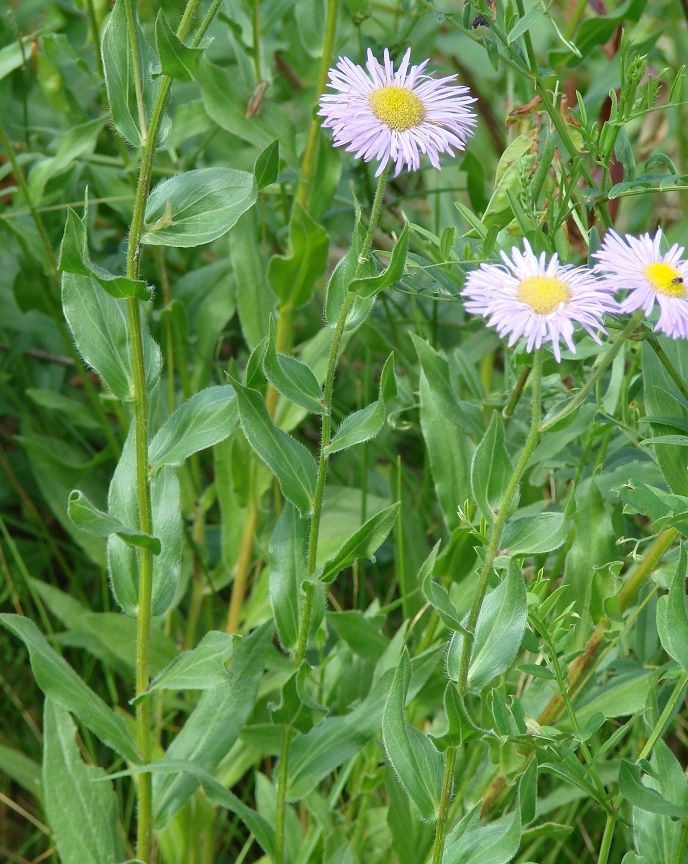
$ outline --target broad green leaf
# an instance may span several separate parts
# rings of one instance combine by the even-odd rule
[[[161,84],[161,79],[154,79],[152,75],[156,64],[155,53],[145,39],[137,19],[133,22],[138,52],[136,64],[131,52],[126,5],[128,0],[117,0],[103,31],[102,40],[102,56],[108,100],[114,125],[118,132],[135,148],[140,148],[145,143],[154,102]],[[157,140],[158,147],[166,139],[170,128],[169,117],[164,117]],[[136,68],[141,75],[137,83]]]
[[[650,788],[642,783],[642,773],[640,767],[622,758],[619,769],[619,790],[625,799],[634,806],[646,811],[671,817],[688,819],[688,797],[684,794],[682,803],[675,803],[668,800],[656,790]]]
[[[684,671],[688,672],[688,601],[685,590],[686,564],[686,554],[685,547],[681,544],[679,554],[679,561],[667,595],[660,598],[657,604],[657,628],[662,645],[667,653],[683,667]]]
[[[233,381],[236,392],[242,428],[247,439],[259,457],[277,477],[284,496],[296,506],[303,517],[309,514],[312,509],[315,492],[317,470],[315,461],[305,446],[275,426],[269,417],[261,393]]]
[[[326,29],[326,17],[324,0],[295,0],[293,6],[294,14],[301,43],[311,57],[317,58],[322,57],[324,36]]]
[[[125,526],[109,514],[95,507],[84,494],[77,490],[70,492],[68,503],[68,513],[71,520],[81,529],[95,536],[106,537],[115,534],[126,543],[133,546],[150,549],[154,555],[160,554],[160,541],[156,538],[134,529]]]
[[[257,195],[253,175],[245,171],[222,167],[211,167],[191,170],[174,176],[158,184],[151,192],[147,201],[145,215],[145,227],[141,242],[145,244],[181,247],[193,247],[211,242],[227,233],[237,221],[255,202]]]
[[[268,622],[235,644],[227,682],[204,692],[193,711],[166,751],[163,762],[189,762],[206,771],[212,771],[235,743],[249,714],[253,709],[259,682],[263,672],[266,655],[272,636],[272,623]],[[192,775],[154,776],[154,809],[158,826],[164,826],[191,795],[199,783]]]
[[[174,469],[165,465],[150,481],[151,504],[153,521],[153,535],[159,539],[161,546],[160,553],[153,559],[152,611],[154,615],[162,615],[174,603],[178,589],[181,565],[182,523],[179,483]],[[111,482],[108,494],[108,510],[111,515],[125,524],[139,524],[136,478],[136,459],[134,425],[132,425]],[[139,568],[137,552],[114,535],[108,538],[108,566],[111,584],[116,600],[127,614],[136,615],[138,607]]]
[[[401,233],[393,248],[388,266],[379,274],[375,276],[363,277],[352,281],[349,287],[350,291],[365,299],[373,297],[386,288],[392,287],[403,275],[408,251],[409,237],[409,224],[405,222]]]
[[[229,678],[227,663],[232,657],[234,646],[234,636],[218,631],[209,631],[194,649],[184,652],[177,657],[153,679],[146,693],[162,690],[207,690],[228,682]],[[143,696],[138,696],[136,701]]]
[[[327,612],[327,622],[354,653],[376,664],[381,658],[390,643],[381,631],[381,627],[384,620],[381,615],[375,618],[369,617],[358,610],[347,610],[339,612]]]
[[[140,761],[134,744],[124,723],[100,697],[95,694],[64,659],[57,654],[33,622],[26,618],[12,614],[0,614],[0,622],[24,642],[29,652],[32,671],[38,685],[44,694],[72,713],[102,741],[130,762],[136,763]]]
[[[118,399],[129,402],[133,397],[133,375],[131,363],[126,302],[115,299],[103,290],[94,278],[65,272],[62,277],[62,302],[64,314],[78,350],[85,362],[99,374],[107,386]],[[161,362],[160,351],[144,322],[143,341],[147,388],[151,389],[159,377]]]
[[[382,734],[385,750],[399,780],[406,791],[420,811],[421,818],[430,821],[436,820],[439,806],[443,772],[442,756],[427,736],[406,722],[404,707],[411,676],[411,665],[405,648],[387,698],[382,721]]]
[[[47,697],[44,707],[43,739],[44,743],[43,770],[44,805],[49,825],[54,835],[61,864],[101,864],[123,860],[125,855],[118,825],[118,800],[104,770],[96,766],[84,764],[75,740],[77,729],[68,712],[56,702]]]
[[[320,580],[325,583],[333,581],[340,572],[360,558],[372,558],[391,530],[397,518],[399,503],[397,502],[376,514],[364,523],[339,549],[334,556],[324,563]]]
[[[394,357],[392,353],[386,360],[381,374],[378,400],[365,408],[354,412],[343,419],[331,441],[323,450],[329,455],[372,439],[382,430],[387,414],[386,407],[389,401],[396,397],[397,391],[394,373]]]
[[[276,139],[261,151],[256,159],[254,167],[254,175],[256,188],[259,191],[277,182],[279,175],[280,158],[279,153],[279,140]]]
[[[243,336],[251,350],[255,349],[260,342],[267,336],[269,320],[278,299],[268,284],[266,269],[265,254],[259,236],[258,222],[255,210],[251,209],[238,220],[229,236],[230,260],[233,270],[236,287],[236,302]],[[245,286],[251,286],[249,291]]]
[[[238,422],[238,411],[234,389],[229,385],[209,387],[195,394],[179,407],[166,421],[153,438],[149,446],[149,459],[150,469],[154,473],[163,466],[179,466],[194,453],[212,446],[227,438],[234,430]]]
[[[162,73],[180,81],[190,82],[194,80],[198,64],[204,49],[188,47],[179,39],[171,27],[162,9],[160,9],[156,18],[155,27],[156,45],[161,67]]]
[[[323,227],[314,221],[299,203],[294,202],[289,229],[289,245],[287,255],[272,256],[268,265],[268,278],[271,286],[283,304],[297,308],[309,300],[315,288],[317,281],[322,275],[327,265],[329,244],[329,235]]]
[[[506,554],[513,556],[542,554],[557,549],[566,542],[569,531],[569,524],[563,513],[553,512],[547,512],[533,515],[519,517],[508,522],[503,535],[500,545]]]
[[[457,837],[455,831],[448,835],[441,864],[507,864],[517,855],[521,841],[521,828],[520,807],[517,799],[512,819],[507,823],[493,823],[467,831]]]
[[[471,466],[471,485],[473,497],[486,521],[491,524],[495,519],[500,507],[505,493],[513,474],[513,468],[504,444],[504,430],[501,416],[495,410],[487,431],[478,445],[475,452]]]
[[[302,585],[306,572],[309,531],[309,522],[300,517],[295,507],[288,502],[284,507],[273,531],[268,550],[268,560],[270,568],[269,585],[270,602],[280,641],[285,650],[290,650],[296,645],[299,629],[300,599],[302,595]]]
[[[278,353],[276,347],[276,336],[274,320],[270,318],[269,332],[263,357],[263,370],[268,381],[279,393],[311,413],[320,414],[324,413],[323,394],[322,389],[311,368],[297,358]]]

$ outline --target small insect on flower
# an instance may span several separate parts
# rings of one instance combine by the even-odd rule
[[[407,50],[396,72],[388,50],[384,50],[384,64],[380,64],[369,49],[365,69],[344,57],[340,57],[336,67],[329,71],[330,87],[337,92],[321,95],[319,114],[324,117],[323,127],[333,129],[334,146],[341,146],[366,161],[379,161],[376,177],[380,175],[389,161],[394,164],[394,177],[406,166],[412,170],[419,170],[421,152],[426,154],[434,167],[440,169],[439,154],[445,152],[453,156],[455,150],[463,151],[476,123],[475,114],[467,107],[475,101],[465,86],[449,85],[457,76],[453,75],[437,79],[423,73],[428,61],[409,67],[411,49]]]
[[[573,354],[576,349],[573,340],[574,325],[578,324],[599,343],[598,332],[605,332],[602,323],[604,313],[618,309],[608,292],[601,290],[595,276],[586,268],[560,264],[556,254],[547,262],[545,253],[537,257],[526,240],[524,253],[514,247],[509,254],[501,253],[504,264],[483,264],[469,274],[461,296],[467,298],[466,311],[484,316],[489,325],[495,327],[501,337],[507,337],[510,348],[522,337],[526,339],[526,350],[530,352],[544,344],[551,344],[557,363],[561,360],[560,344],[562,340]]]
[[[630,235],[620,236],[611,229],[607,234],[600,249],[594,256],[598,260],[594,270],[602,275],[603,288],[613,293],[624,290],[630,292],[620,303],[620,311],[624,313],[642,309],[646,316],[650,316],[656,303],[659,307],[659,315],[653,329],[674,338],[688,338],[688,263],[681,258],[684,248],[675,244],[664,254],[659,250],[663,234],[658,229],[653,239],[647,234],[636,237]]]

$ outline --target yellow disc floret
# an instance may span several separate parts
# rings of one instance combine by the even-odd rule
[[[375,117],[394,131],[404,131],[419,125],[425,117],[426,109],[421,99],[409,89],[393,85],[389,85],[376,90],[369,96],[370,105]]]
[[[536,276],[522,280],[518,287],[518,298],[526,303],[538,314],[548,314],[554,312],[561,303],[567,303],[571,297],[571,290],[564,282],[556,278],[544,276]]]
[[[672,297],[678,297],[682,298],[686,296],[686,289],[683,277],[674,267],[666,262],[648,264],[643,268],[643,272],[651,287],[656,291]]]

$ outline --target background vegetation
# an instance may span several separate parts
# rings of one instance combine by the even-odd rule
[[[608,226],[635,233],[663,227],[670,243],[686,237],[686,111],[682,61],[688,49],[685,7],[673,2],[456,4],[400,0],[227,0],[186,12],[181,3],[11,0],[0,13],[0,557],[1,581],[0,856],[6,861],[123,862],[138,857],[173,864],[271,860],[305,864],[564,862],[683,864],[688,860],[685,691],[688,681],[688,616],[684,593],[687,506],[688,348],[639,328],[607,367],[594,367],[601,348],[586,338],[558,364],[545,352],[541,396],[545,422],[501,531],[493,526],[540,403],[530,386],[532,356],[506,348],[482,320],[468,320],[458,297],[467,269],[528,238],[535,249],[584,263]],[[480,123],[464,155],[388,183],[368,275],[388,268],[375,302],[359,300],[357,324],[345,332],[331,409],[334,424],[360,410],[329,466],[314,572],[305,567],[322,395],[334,323],[356,259],[357,205],[371,212],[375,168],[335,150],[313,115],[327,68],[340,53],[362,63],[367,48],[399,58],[410,44],[414,58],[471,86]],[[465,689],[456,689],[463,627],[490,542],[496,555]],[[151,690],[143,661],[138,566],[152,568]],[[151,520],[146,528],[141,502],[138,422],[148,414]],[[130,769],[153,761],[153,853],[142,839],[147,781]],[[157,151],[145,136],[157,108],[165,108]],[[153,192],[139,178],[150,155]],[[570,399],[599,370],[585,400]]]

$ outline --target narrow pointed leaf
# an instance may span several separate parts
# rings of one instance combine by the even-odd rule
[[[162,73],[180,81],[190,82],[194,80],[198,64],[204,49],[187,47],[177,36],[171,27],[162,9],[158,13],[155,24],[156,45],[161,66]]]
[[[400,505],[396,502],[378,513],[365,522],[338,550],[323,566],[320,581],[327,583],[335,579],[340,572],[360,558],[372,558],[377,550],[384,541],[395,523]]]
[[[125,526],[109,514],[95,507],[84,494],[77,490],[73,490],[70,494],[68,501],[68,515],[77,527],[95,536],[106,537],[115,534],[126,543],[132,546],[150,549],[155,556],[160,553],[160,541],[156,538],[134,529]]]

